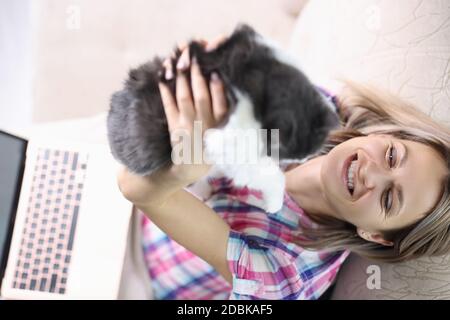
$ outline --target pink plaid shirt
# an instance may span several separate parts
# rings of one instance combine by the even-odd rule
[[[299,227],[299,223],[310,226],[316,226],[285,191],[283,208],[275,213],[268,213],[261,209],[261,193],[257,190],[252,190],[246,187],[241,188],[234,186],[232,180],[225,177],[208,179],[211,190],[211,196],[203,201],[228,223],[231,229],[228,242],[227,257],[229,268],[233,275],[233,282],[231,286],[206,262],[172,240],[143,215],[142,219],[144,252],[156,299],[318,299],[333,282],[340,267],[348,255],[349,251],[335,252],[322,252],[306,250],[292,242],[295,232]]]

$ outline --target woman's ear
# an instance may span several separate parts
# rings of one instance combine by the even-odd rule
[[[360,228],[357,228],[357,233],[359,236],[367,241],[377,243],[386,246],[392,246],[395,244],[391,241],[385,240],[383,236],[381,234],[377,233],[369,232],[364,230]]]

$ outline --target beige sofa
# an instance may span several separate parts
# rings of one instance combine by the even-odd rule
[[[169,50],[176,39],[185,39],[193,33],[208,37],[230,30],[237,21],[247,21],[285,46],[299,58],[304,68],[316,83],[334,90],[340,89],[333,76],[344,76],[359,80],[369,80],[396,93],[413,102],[437,119],[450,125],[450,2],[446,0],[314,0],[307,3],[299,17],[295,16],[306,0],[284,1],[284,9],[274,1],[232,1],[213,6],[210,1],[195,0],[188,5],[174,1],[137,1],[127,5],[125,1],[109,2],[102,0],[94,6],[87,0],[76,1],[81,10],[81,29],[66,28],[67,10],[73,1],[43,0],[37,10],[39,27],[37,31],[34,122],[41,122],[93,115],[107,110],[109,94],[119,87],[127,68],[157,52]],[[379,264],[381,271],[381,289],[369,290],[366,285],[368,279],[367,266],[374,264],[351,254],[341,271],[332,294],[332,299],[441,299],[450,298],[450,256],[420,260],[398,265]],[[104,115],[84,121],[58,124],[76,137],[87,136],[91,139],[104,139],[104,128],[97,125],[104,122]],[[132,264],[127,271],[137,287],[139,277]],[[136,292],[134,286],[124,292]]]
[[[339,76],[372,83],[389,90],[414,103],[424,111],[445,124],[450,125],[450,2],[446,0],[429,0],[425,1],[403,0],[314,0],[307,3],[298,20],[289,47],[290,51],[300,59],[303,67],[315,82],[335,90],[339,90],[339,85],[334,78]],[[373,263],[352,254],[341,270],[331,299],[450,299],[450,255],[436,258],[426,258],[396,265]],[[381,289],[369,289],[367,284],[373,271],[367,268],[371,265],[379,265],[381,272]]]

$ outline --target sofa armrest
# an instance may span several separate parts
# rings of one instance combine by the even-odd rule
[[[335,78],[341,77],[369,83],[388,90],[417,106],[426,113],[446,125],[450,125],[450,77],[450,32],[448,22],[450,18],[450,7],[447,2],[438,0],[422,1],[400,0],[393,1],[351,0],[344,1],[334,0],[315,0],[307,3],[298,20],[289,45],[290,52],[298,58],[305,71],[314,82],[336,92],[340,90],[340,84]],[[405,263],[396,264],[374,263],[352,254],[344,264],[338,276],[332,299],[450,299],[450,255],[437,258],[424,258]],[[367,281],[372,273],[367,268],[372,265],[380,268],[381,288],[370,290]]]

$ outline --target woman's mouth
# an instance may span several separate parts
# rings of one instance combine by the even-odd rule
[[[344,187],[350,195],[352,198],[354,192],[355,186],[356,166],[358,157],[357,154],[353,154],[344,161],[342,172],[342,179]]]

